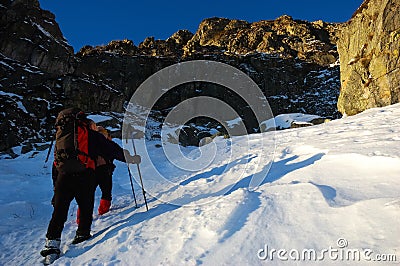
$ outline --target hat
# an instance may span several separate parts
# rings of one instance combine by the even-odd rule
[[[110,134],[109,133],[105,128],[101,126],[97,126],[97,131],[102,134],[107,138],[110,138]]]

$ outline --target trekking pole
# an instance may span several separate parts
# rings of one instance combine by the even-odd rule
[[[135,203],[135,208],[138,208],[137,202],[135,194],[133,185],[132,176],[129,166],[129,162],[127,165],[127,166],[130,179],[131,188],[132,190]]]
[[[137,168],[141,184],[142,190],[143,195],[146,207],[147,212],[148,211],[148,207],[146,197],[146,191],[145,193],[142,177],[140,170],[139,164],[137,164]],[[132,134],[132,144],[135,156],[136,155],[137,155],[136,147],[135,146],[133,136]]]
[[[48,151],[44,164],[44,168],[46,168],[46,163],[47,163],[52,149],[54,141],[54,137],[52,140],[49,148]]]
[[[129,174],[131,187],[135,203],[135,208],[138,208],[137,202],[135,194],[133,185],[132,176],[129,165],[129,163],[127,163],[128,172]],[[126,144],[128,141],[128,139],[126,139]]]

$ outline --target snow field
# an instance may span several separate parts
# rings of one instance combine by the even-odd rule
[[[141,166],[145,187],[148,192],[149,212],[144,208],[140,186],[134,184],[140,207],[135,210],[126,166],[118,162],[113,181],[113,211],[100,217],[94,214],[93,238],[76,246],[70,245],[76,229],[75,220],[76,205],[71,203],[70,214],[62,238],[62,256],[55,265],[262,265],[266,264],[279,265],[286,263],[292,265],[315,264],[315,259],[324,264],[357,265],[372,264],[375,259],[400,260],[400,177],[400,104],[387,107],[372,109],[358,115],[337,120],[317,126],[259,134],[231,139],[216,139],[217,155],[207,167],[200,171],[192,172],[180,169],[170,164],[160,150],[150,143],[148,153],[155,167],[161,172],[162,180],[152,172],[149,161],[144,160]],[[12,160],[0,159],[0,234],[0,264],[33,265],[40,263],[40,251],[52,209],[49,203],[52,195],[50,169],[43,167],[45,151],[36,155],[26,154]],[[293,258],[296,250],[300,252],[313,249],[317,257],[303,260]],[[265,163],[259,155],[263,148],[275,151],[272,164]],[[254,189],[249,187],[252,181],[252,175],[266,170],[267,174]],[[191,148],[183,151],[187,157],[194,158],[201,155],[199,149]],[[343,257],[346,251],[354,251],[359,257],[359,262]],[[276,253],[269,253],[274,249],[287,251],[280,259]],[[334,254],[322,253],[325,249],[338,251]],[[96,193],[96,210],[100,195],[99,189]],[[391,265],[396,263],[387,261],[381,265]],[[133,165],[131,171],[136,175]]]

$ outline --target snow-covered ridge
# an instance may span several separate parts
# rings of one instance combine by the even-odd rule
[[[151,141],[147,144],[150,161],[145,158],[141,166],[145,188],[148,192],[149,212],[142,206],[135,210],[125,165],[118,162],[113,182],[113,211],[100,217],[96,215],[92,226],[94,238],[75,246],[70,244],[76,229],[75,218],[76,205],[72,203],[62,239],[62,256],[55,265],[233,265],[291,264],[312,264],[317,261],[323,264],[365,265],[368,260],[384,259],[383,265],[387,265],[389,260],[400,261],[400,229],[398,225],[400,218],[400,148],[400,104],[382,108],[371,109],[361,114],[332,121],[317,126],[251,135],[249,139],[240,136],[230,140],[218,138],[203,148],[216,144],[219,152],[211,164],[198,172],[189,172],[178,169],[166,160],[161,148],[155,147]],[[41,262],[39,252],[44,243],[44,236],[51,213],[50,199],[52,194],[50,167],[42,168],[46,151],[37,153],[29,153],[12,160],[0,160],[0,244],[2,248],[0,264],[23,265],[36,265]],[[246,175],[256,168],[261,139],[265,145],[275,145],[275,157],[266,177],[254,191],[248,188],[252,176]],[[182,148],[182,153],[191,158],[199,157],[199,149]],[[157,183],[151,170],[153,163],[165,178]],[[134,185],[140,205],[144,202],[139,187]],[[301,258],[304,251],[315,250],[315,256]],[[280,249],[287,251],[279,257],[276,251]],[[97,190],[96,205],[101,194]],[[336,250],[331,255],[325,249]],[[138,145],[140,155],[145,151]],[[238,153],[231,153],[232,149],[239,149]]]

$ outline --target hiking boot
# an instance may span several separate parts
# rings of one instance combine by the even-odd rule
[[[46,256],[45,257],[45,258],[43,262],[44,265],[48,265],[53,264],[55,260],[56,260],[61,256],[58,254],[50,254]]]
[[[98,210],[98,214],[101,215],[105,214],[105,213],[109,212],[111,204],[111,201],[103,199],[102,200],[101,198],[100,203]]]
[[[77,244],[85,241],[91,238],[92,236],[89,234],[91,233],[83,235],[77,234],[76,234],[72,242],[72,244]]]
[[[40,252],[41,256],[46,257],[46,256],[51,254],[55,254],[59,256],[60,252],[60,243],[61,243],[60,239],[56,239],[52,240],[46,238],[45,246]]]

